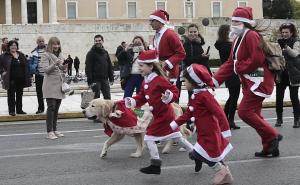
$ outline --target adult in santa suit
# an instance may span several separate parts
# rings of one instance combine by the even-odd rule
[[[140,71],[142,76],[144,76],[144,80],[142,84],[140,92],[134,97],[125,97],[125,105],[129,108],[140,107],[146,103],[148,103],[152,112],[153,116],[153,120],[147,128],[146,133],[144,139],[147,146],[149,150],[151,158],[151,165],[147,167],[139,169],[142,173],[151,174],[160,174],[161,170],[161,161],[155,141],[160,141],[173,139],[183,144],[185,148],[189,151],[193,151],[193,145],[183,138],[178,128],[173,131],[169,125],[169,123],[175,119],[175,113],[172,107],[171,103],[178,99],[179,92],[175,85],[172,85],[164,76],[162,70],[158,64],[159,62],[156,50],[148,50],[140,53],[137,60],[139,64]]]
[[[274,157],[279,156],[279,142],[282,138],[278,131],[272,127],[269,123],[265,121],[261,114],[262,105],[263,99],[270,97],[274,87],[274,77],[272,73],[268,68],[263,51],[259,46],[262,42],[262,38],[253,27],[254,24],[252,12],[252,8],[248,7],[238,7],[233,12],[231,28],[231,34],[236,36],[232,46],[230,55],[228,59],[218,70],[213,77],[215,86],[217,87],[226,80],[230,78],[233,73],[236,73],[240,78],[242,86],[243,97],[238,108],[238,115],[243,121],[255,129],[261,138],[262,144],[262,151],[258,152],[255,152],[255,156],[260,157],[266,157],[270,155]]]
[[[231,136],[231,132],[227,118],[224,112],[212,94],[208,91],[208,87],[213,87],[212,77],[205,66],[198,64],[193,64],[185,70],[183,75],[186,87],[189,91],[194,91],[189,101],[188,109],[184,113],[184,114],[169,124],[174,129],[190,120],[194,122],[197,129],[197,141],[192,152],[190,154],[191,159],[195,160],[195,170],[196,172],[200,171],[203,162],[214,169],[216,173],[213,179],[213,184],[220,184],[231,183],[233,179],[228,166],[225,166],[223,160],[226,155],[231,151],[232,147],[227,138]]]
[[[185,57],[185,51],[178,35],[171,29],[166,26],[169,20],[169,15],[166,11],[162,10],[156,10],[150,15],[149,19],[151,27],[156,31],[153,42],[154,47],[158,53],[160,62],[163,68],[166,72],[169,80],[172,84],[176,84],[176,80],[178,79],[180,72],[179,66]]]

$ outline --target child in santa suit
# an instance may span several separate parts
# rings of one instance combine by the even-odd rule
[[[125,98],[125,105],[129,108],[140,107],[146,103],[148,103],[153,115],[153,120],[147,128],[144,140],[149,150],[151,158],[151,165],[147,167],[139,169],[141,172],[147,174],[161,174],[161,161],[157,147],[155,141],[159,141],[168,140],[172,139],[183,144],[188,151],[192,151],[193,147],[192,144],[182,137],[182,135],[178,129],[171,129],[169,123],[175,119],[175,113],[172,107],[171,103],[178,99],[178,89],[167,80],[163,74],[162,70],[159,66],[159,62],[156,50],[148,50],[140,53],[137,60],[139,64],[139,69],[144,79],[142,83],[141,89],[138,95],[134,97],[129,97]]]
[[[184,114],[176,119],[176,120],[170,123],[171,128],[175,130],[181,125],[190,120],[194,122],[197,129],[197,141],[193,148],[193,151],[189,153],[191,159],[195,160],[196,165],[194,170],[197,172],[201,170],[202,162],[206,163],[210,167],[217,171],[212,180],[213,184],[220,184],[231,183],[233,179],[228,167],[222,161],[232,148],[232,146],[227,139],[231,134],[229,124],[225,114],[220,106],[213,96],[208,90],[208,87],[213,87],[213,83],[212,78],[206,68],[202,65],[197,64],[193,64],[185,70],[183,74],[187,90],[194,91],[189,101],[188,108]]]
[[[259,152],[255,152],[255,157],[268,157],[270,156],[275,157],[279,156],[279,142],[282,138],[278,131],[271,126],[261,115],[262,103],[264,99],[271,96],[274,86],[274,77],[268,66],[264,53],[261,47],[262,42],[262,38],[258,33],[253,26],[255,22],[253,21],[252,8],[248,7],[237,7],[233,13],[231,27],[231,35],[235,35],[235,37],[229,58],[219,69],[213,76],[215,86],[217,87],[226,80],[228,80],[234,73],[238,75],[241,81],[243,96],[238,108],[238,115],[242,120],[253,128],[254,128],[261,138],[262,144],[262,150]]]

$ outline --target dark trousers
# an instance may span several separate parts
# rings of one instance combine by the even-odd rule
[[[293,109],[294,118],[298,120],[299,118],[300,111],[298,93],[298,86],[291,86],[287,80],[283,80],[281,83],[277,83],[276,86],[276,109],[277,117],[281,117],[282,119],[283,107],[283,102],[285,90],[288,85],[290,92],[290,98],[292,103]]]
[[[238,110],[238,114],[241,119],[246,123],[253,128],[254,128],[261,138],[262,143],[263,147],[263,151],[267,151],[269,147],[271,141],[277,137],[278,136],[278,132],[263,118],[261,114],[262,104],[265,98],[263,97],[258,96],[249,91],[248,92],[244,92],[243,97],[240,103]]]
[[[238,86],[228,87],[229,93],[229,97],[226,102],[225,104],[224,111],[229,121],[233,121],[234,119],[235,114],[237,106],[237,102],[240,94],[240,85],[236,85]]]
[[[60,99],[46,98],[47,106],[47,119],[46,117],[47,132],[56,131],[57,129],[57,123],[58,111],[62,100]]]
[[[70,69],[68,66],[67,72],[69,76],[72,76],[72,66]]]
[[[95,82],[97,84],[92,87],[93,92],[95,92],[95,97],[93,98],[97,99],[95,98],[100,98],[100,91],[102,92],[104,99],[109,99],[109,100],[111,99],[110,88],[109,82],[108,79],[102,79]]]
[[[44,76],[36,74],[35,76],[36,90],[37,97],[38,103],[38,110],[44,111],[44,102],[42,88]]]
[[[179,92],[178,101],[177,99],[176,103],[179,103],[179,101],[181,94],[181,90],[182,82],[180,76],[179,76],[176,82],[176,86]]]
[[[139,74],[131,74],[126,81],[126,83],[124,91],[124,98],[127,97],[132,97],[132,95],[134,91],[135,90],[136,90],[136,94],[138,94],[141,86],[142,80],[143,82],[143,77]]]
[[[202,156],[197,152],[194,150],[191,152],[192,155],[195,159],[200,161],[206,164],[210,167],[212,167],[218,162],[213,162],[208,160]],[[223,161],[219,161],[223,164],[225,163]]]
[[[22,104],[23,88],[24,84],[18,81],[13,80],[11,81],[10,82],[9,89],[7,91],[7,97],[8,107],[9,113],[22,112]]]
[[[76,72],[76,76],[80,75],[79,74],[79,68],[75,68]]]

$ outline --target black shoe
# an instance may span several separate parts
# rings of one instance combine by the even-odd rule
[[[45,111],[43,110],[39,110],[35,113],[38,114],[43,113]]]
[[[16,116],[15,112],[9,112],[9,115],[12,116]]]
[[[277,150],[278,150],[279,146],[279,142],[283,139],[283,136],[279,134],[276,138],[272,140],[270,144],[267,152],[270,154]]]
[[[294,123],[293,128],[300,128],[300,124],[299,119],[297,120],[298,119],[294,120]]]
[[[281,119],[277,119],[275,126],[276,127],[281,127],[282,123],[283,125],[283,120]]]
[[[230,127],[230,129],[236,130],[241,128],[240,127],[236,125],[234,121],[229,121]]]
[[[197,159],[193,156],[192,151],[191,153],[190,151],[189,156],[190,159],[195,161],[195,169],[194,167],[195,171],[195,172],[199,172],[202,168],[202,161],[201,161]]]
[[[278,148],[271,153],[262,151],[260,152],[255,152],[255,157],[261,157],[266,158],[273,157],[277,157],[281,154],[280,153]]]
[[[150,166],[143,168],[140,169],[140,173],[141,172],[145,174],[155,174],[159,175],[161,172],[161,167],[159,166],[150,165]]]
[[[28,114],[26,112],[22,111],[17,111],[17,114]]]

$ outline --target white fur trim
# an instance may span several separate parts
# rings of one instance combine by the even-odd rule
[[[157,58],[153,59],[147,60],[141,60],[137,59],[137,62],[140,63],[158,63],[159,61],[159,59]]]
[[[174,131],[178,126],[178,124],[174,121],[173,120],[170,124],[170,126]]]
[[[219,82],[213,77],[212,76],[213,83],[216,88],[220,87]]]
[[[128,108],[132,108],[136,107],[136,100],[130,97],[127,97],[123,100],[125,100],[125,106]]]
[[[169,140],[174,138],[178,138],[182,137],[182,134],[178,131],[179,132],[174,132],[168,135],[162,136],[157,136],[145,135],[144,138],[145,141],[156,141]]]
[[[166,96],[167,94],[166,99],[162,99],[162,102],[166,104],[170,103],[172,100],[174,95],[168,88],[165,92]]]
[[[201,86],[205,84],[196,74],[194,71],[192,66],[189,66],[187,69],[187,71],[192,79],[199,85]]]
[[[199,143],[196,143],[194,146],[194,150],[198,153],[203,157],[208,160],[214,162],[218,162],[224,159],[224,158],[230,151],[233,148],[231,144],[229,143],[223,151],[221,155],[217,157],[213,158],[208,155],[208,154],[204,149]]]
[[[230,137],[231,135],[231,131],[229,130],[225,130],[227,131],[223,131],[222,134],[224,138]]]
[[[232,17],[232,21],[238,21],[247,23],[252,24],[250,23],[254,21],[243,17]]]
[[[247,74],[242,75],[247,79],[255,83],[251,86],[250,90],[256,95],[261,97],[268,98],[272,95],[271,94],[269,95],[261,92],[255,91],[263,81],[263,77],[251,77]]]
[[[188,107],[191,112],[195,111],[194,110],[194,107],[192,106],[190,106]]]
[[[165,62],[168,66],[171,70],[173,67],[174,67],[172,63],[168,60],[165,60]]]
[[[150,15],[149,18],[152,19],[156,20],[164,24],[166,24],[166,21],[159,17],[154,15]]]

